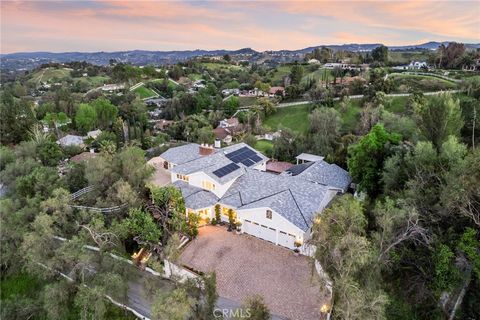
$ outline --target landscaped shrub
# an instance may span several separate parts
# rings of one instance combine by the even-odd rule
[[[221,221],[221,216],[220,205],[218,204],[216,205],[215,206],[215,219],[217,223],[220,223]]]

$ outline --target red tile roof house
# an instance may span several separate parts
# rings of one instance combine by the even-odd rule
[[[267,162],[266,167],[266,171],[274,173],[279,174],[289,169],[294,165],[288,162],[284,162],[273,160],[271,160]]]
[[[268,92],[270,97],[272,97],[276,95],[285,96],[285,88],[280,86],[275,86],[277,87],[271,87]]]

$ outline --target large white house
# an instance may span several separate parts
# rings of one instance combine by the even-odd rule
[[[310,237],[314,216],[325,208],[337,193],[345,193],[351,182],[351,178],[347,172],[336,165],[325,162],[322,157],[302,153],[302,163],[295,165],[280,175],[266,172],[267,157],[243,143],[223,148],[215,148],[205,145],[189,144],[169,149],[159,157],[164,167],[170,171],[172,184],[181,190],[188,212],[194,212],[200,215],[203,219],[215,217],[215,206],[220,205],[222,221],[228,221],[228,210],[233,209],[236,220],[241,222],[243,232],[285,247],[293,249],[295,241],[302,243]]]

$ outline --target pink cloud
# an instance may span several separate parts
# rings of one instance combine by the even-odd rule
[[[220,48],[235,49],[248,46],[258,50],[279,49],[295,49],[314,45],[357,42],[380,42],[391,44],[417,43],[422,39],[434,40],[479,39],[479,4],[474,2],[469,3],[406,1],[402,2],[318,1],[219,2],[197,3],[158,1],[127,1],[104,0],[89,2],[45,2],[1,1],[1,8],[1,52],[42,50],[53,51],[83,51],[145,49],[152,50],[166,50],[203,48],[208,49]]]

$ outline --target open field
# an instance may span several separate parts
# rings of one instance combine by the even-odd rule
[[[331,73],[330,69],[321,68],[313,72],[305,74],[303,78],[302,79],[301,83],[304,84],[308,81],[318,81],[322,80],[324,81],[326,80],[330,82],[334,80],[334,78]]]
[[[135,89],[133,91],[138,94],[141,99],[146,99],[146,98],[158,96],[158,94],[152,90],[142,85]]]
[[[282,65],[276,67],[274,72],[268,74],[271,75],[272,84],[281,84],[281,82],[285,76],[289,75],[290,73],[291,66],[287,65]]]
[[[28,81],[32,83],[48,82],[52,82],[61,81],[65,79],[71,78],[70,73],[70,71],[66,69],[59,69],[47,68],[49,69],[45,69],[39,70],[32,74],[30,79]]]
[[[255,104],[257,98],[255,97],[239,97],[239,103],[240,107],[250,106],[254,104]]]
[[[95,76],[91,77],[88,77],[74,78],[74,81],[84,83],[92,87],[98,87],[110,82],[110,77],[104,76]]]
[[[457,87],[456,83],[443,79],[434,76],[420,75],[407,74],[399,73],[394,73],[389,76],[392,81],[399,92],[409,92],[413,90],[413,89],[418,90],[425,92],[456,89]]]
[[[308,117],[311,107],[310,103],[305,105],[292,106],[278,109],[278,110],[275,114],[271,115],[265,119],[264,124],[277,131],[281,127],[286,127],[297,133],[307,134],[309,125]],[[340,113],[342,124],[342,132],[346,133],[354,131],[360,118],[361,109],[360,104],[360,100],[352,100],[346,110],[339,110],[339,106],[338,102],[335,103],[335,107]]]
[[[223,69],[230,70],[239,70],[244,68],[241,66],[234,65],[221,63],[209,62],[202,62],[201,65],[207,69],[211,70],[216,71]]]
[[[275,114],[269,116],[265,119],[264,124],[268,126],[274,130],[278,130],[281,127],[286,127],[297,133],[305,134],[308,129],[308,115],[310,112],[310,107],[312,107],[308,104],[306,105],[294,106],[283,108],[279,108]]]

